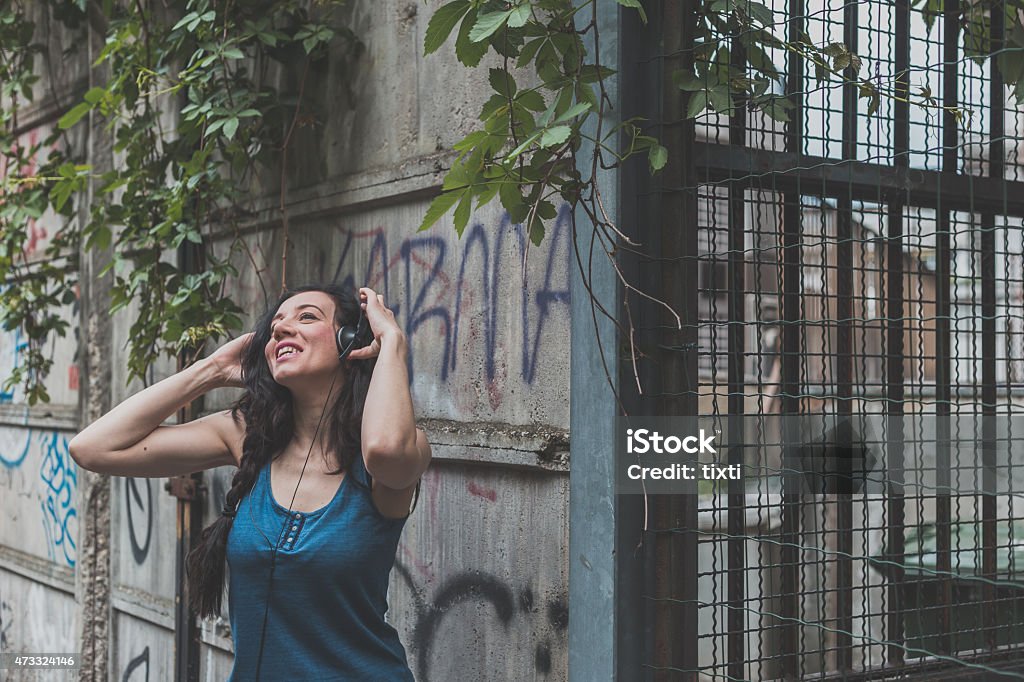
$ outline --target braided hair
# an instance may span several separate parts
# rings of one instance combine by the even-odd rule
[[[356,298],[348,290],[332,284],[303,286],[286,291],[273,307],[267,310],[256,323],[253,336],[241,354],[241,375],[247,392],[232,406],[231,414],[237,423],[240,415],[246,421],[241,461],[226,495],[223,513],[203,531],[198,544],[188,555],[186,564],[190,605],[201,617],[220,615],[224,587],[227,541],[239,503],[253,488],[261,470],[289,444],[294,434],[292,394],[274,380],[264,355],[264,349],[271,337],[271,322],[282,302],[299,293],[320,290],[335,301],[335,322],[338,326],[357,323],[360,311]],[[336,458],[334,475],[348,470],[355,456],[361,456],[361,425],[364,404],[375,360],[348,363],[343,384],[334,409],[325,417],[326,435]],[[354,476],[354,484],[366,487]]]

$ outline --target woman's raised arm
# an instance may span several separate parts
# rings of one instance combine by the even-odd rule
[[[163,421],[176,411],[213,388],[242,385],[239,370],[239,355],[252,334],[247,334],[227,343],[211,356],[131,396],[75,436],[68,445],[71,456],[83,468],[100,473],[123,476],[161,477],[182,475],[219,466],[239,463],[245,425],[234,420],[227,410],[182,425],[162,425]]]
[[[368,389],[363,412],[361,436],[365,467],[374,480],[391,489],[407,491],[411,497],[411,491],[426,469],[431,459],[431,449],[424,433],[416,427],[406,365],[407,339],[396,323],[393,312],[384,306],[382,297],[369,288],[361,288],[360,293],[368,321],[374,334],[374,340],[369,346],[351,351],[349,358],[357,361],[373,357],[377,360]],[[409,510],[406,503],[403,511]]]

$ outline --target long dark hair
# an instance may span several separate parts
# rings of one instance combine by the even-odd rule
[[[236,510],[241,499],[251,491],[262,468],[288,445],[294,434],[292,394],[273,379],[263,351],[271,336],[271,322],[282,302],[298,293],[316,291],[328,294],[335,301],[335,323],[339,325],[356,325],[360,312],[358,301],[351,292],[336,285],[306,285],[286,291],[272,308],[268,309],[256,323],[253,337],[242,353],[241,372],[246,392],[232,407],[232,417],[237,420],[240,414],[245,419],[245,434],[241,461],[225,500],[225,509]],[[324,417],[325,434],[336,458],[335,474],[348,471],[354,457],[361,456],[361,426],[364,404],[375,360],[348,362],[344,381],[332,411]],[[233,516],[221,514],[202,534],[199,543],[187,557],[189,599],[192,609],[201,616],[216,616],[220,613],[224,583],[227,539],[233,523]],[[362,485],[356,476],[352,482]]]

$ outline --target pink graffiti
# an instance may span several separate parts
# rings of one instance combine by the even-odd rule
[[[483,486],[473,481],[469,481],[467,484],[467,489],[470,494],[487,500],[491,502],[495,502],[497,498],[497,492],[491,488]]]

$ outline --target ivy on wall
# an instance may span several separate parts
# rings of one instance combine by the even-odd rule
[[[291,136],[303,111],[303,89],[310,64],[327,56],[329,49],[354,49],[356,38],[333,17],[339,2],[196,0],[163,3],[83,0],[47,0],[43,3],[9,2],[0,7],[0,162],[5,170],[0,218],[0,280],[10,284],[0,301],[0,320],[6,330],[21,328],[29,345],[5,388],[23,384],[29,404],[49,400],[43,381],[53,362],[44,351],[48,338],[68,331],[59,306],[73,302],[78,281],[78,249],[110,251],[110,262],[98,275],[112,277],[110,313],[131,306],[135,314],[127,346],[128,378],[144,378],[148,367],[162,354],[197,353],[207,339],[217,340],[241,325],[239,305],[223,294],[226,281],[237,274],[230,256],[245,246],[238,236],[225,256],[214,256],[203,227],[237,227],[254,197],[273,184],[259,173],[284,172]],[[63,113],[52,136],[27,145],[18,119],[33,104],[45,49],[32,18],[46,12],[74,34],[84,37],[86,23],[102,36],[102,47],[90,68],[110,76]],[[106,130],[113,141],[114,165],[103,172],[70,158],[69,134],[89,124]],[[27,227],[50,209],[63,217],[41,259],[26,256]],[[185,272],[167,253],[189,244],[202,258],[201,266]],[[289,69],[301,75],[297,84],[280,85]],[[87,58],[80,43],[74,58]]]

